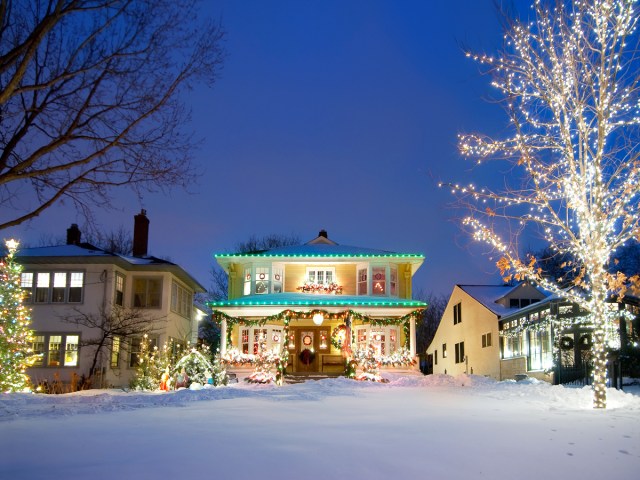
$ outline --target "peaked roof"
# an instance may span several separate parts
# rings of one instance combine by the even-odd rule
[[[496,285],[455,285],[480,303],[486,308],[499,317],[512,313],[514,309],[502,305],[497,302],[522,286],[528,283],[522,282],[514,286]],[[548,295],[548,293],[533,285],[531,285],[543,294]]]
[[[234,261],[242,259],[279,259],[293,261],[302,261],[306,259],[329,259],[333,261],[338,261],[369,258],[401,259],[402,263],[410,263],[414,265],[413,272],[424,262],[424,255],[415,253],[400,253],[391,251],[361,247],[342,245],[330,240],[323,231],[319,236],[303,244],[278,247],[266,250],[252,252],[222,253],[214,255],[219,264],[224,267]]]
[[[108,264],[115,264],[126,270],[169,271],[175,275],[198,292],[204,292],[205,288],[200,283],[181,267],[169,261],[152,256],[145,256],[137,257],[109,252],[88,243],[82,243],[78,245],[70,244],[44,247],[20,248],[16,254],[16,260],[22,265],[69,264],[87,264],[91,263]]]

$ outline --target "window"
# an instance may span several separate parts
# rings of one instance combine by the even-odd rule
[[[386,267],[372,267],[372,295],[386,295]]]
[[[33,272],[23,272],[21,275],[21,287],[25,295],[24,298],[24,302],[27,303],[31,302],[32,298],[33,280]]]
[[[447,346],[445,342],[443,345],[442,343],[442,356],[443,358],[447,358]]]
[[[255,294],[268,294],[270,289],[269,267],[255,267]]]
[[[78,359],[79,335],[67,335],[65,345],[64,366],[78,366]]]
[[[531,304],[535,303],[539,301],[538,299],[525,299],[513,298],[511,299],[510,300],[510,308],[523,308]]]
[[[33,366],[48,367],[59,367],[63,366],[70,367],[76,367],[79,363],[79,359],[78,355],[80,342],[78,334],[52,334],[36,333],[33,338],[32,347],[34,354],[39,355]]]
[[[191,318],[192,303],[193,293],[175,282],[172,282],[171,301],[171,310],[176,313],[188,319]]]
[[[34,335],[32,345],[33,354],[37,356],[33,366],[43,366],[43,361],[45,354],[45,335]]]
[[[367,295],[368,291],[367,276],[367,268],[358,269],[357,285],[357,289],[358,295]]]
[[[331,284],[335,282],[335,268],[307,268],[307,280],[311,283],[321,285],[327,285]]]
[[[461,311],[461,302],[455,305],[454,306],[454,312],[453,310],[454,316],[454,325],[458,324],[462,322]]]
[[[112,341],[111,357],[110,362],[111,368],[119,368],[120,353],[121,341],[120,337],[115,336]]]
[[[376,355],[389,355],[397,350],[399,341],[398,334],[400,327],[396,326],[381,327],[366,325],[356,327],[356,340],[357,348],[361,350],[372,346],[376,352]]]
[[[437,365],[438,363],[438,353],[437,349],[435,350],[434,351],[434,364]]]
[[[134,280],[133,303],[134,307],[145,308],[160,308],[161,304],[162,280],[160,279],[146,278],[138,278]]]
[[[283,290],[283,267],[273,267],[273,280],[272,285],[273,293],[281,293]]]
[[[140,360],[140,356],[142,352],[142,341],[143,337],[135,337],[131,338],[129,346],[129,367],[134,368],[138,366]],[[153,350],[157,345],[157,338],[148,338],[148,349]]]
[[[464,346],[464,342],[460,342],[460,343],[455,344],[455,362],[456,364],[465,362]]]
[[[124,306],[124,299],[125,279],[124,275],[119,273],[115,273],[115,287],[114,304],[120,306]]]
[[[245,268],[244,271],[243,291],[243,295],[250,295],[251,293],[251,269],[249,268]]]
[[[492,345],[491,332],[482,335],[482,348],[490,347]]]
[[[84,280],[84,272],[24,272],[21,276],[21,286],[25,294],[25,302],[46,303],[80,303],[82,300],[82,295]]]
[[[266,325],[261,327],[245,328],[241,329],[240,334],[241,336],[240,341],[242,353],[249,354],[247,353],[256,354],[263,350],[267,351],[270,350],[280,352],[282,341],[282,326]]]
[[[397,296],[397,268],[395,267],[391,267],[390,270],[390,294],[393,296]]]

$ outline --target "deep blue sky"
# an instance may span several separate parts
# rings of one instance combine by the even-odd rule
[[[449,294],[455,283],[497,283],[499,278],[484,246],[474,244],[459,228],[458,219],[465,213],[450,207],[453,199],[447,190],[436,187],[439,180],[482,183],[501,179],[502,174],[487,167],[474,171],[473,162],[462,159],[455,148],[457,133],[479,131],[500,136],[507,122],[501,107],[487,101],[493,94],[488,77],[480,74],[479,66],[463,56],[462,46],[493,52],[501,43],[502,32],[492,0],[434,1],[351,0],[302,1],[212,1],[204,15],[220,17],[225,30],[227,57],[222,74],[212,90],[195,89],[185,99],[194,111],[192,127],[203,141],[198,157],[204,174],[191,195],[177,190],[170,195],[147,195],[141,203],[126,194],[118,195],[117,211],[95,213],[104,230],[132,226],[134,214],[145,207],[151,221],[149,253],[176,261],[207,287],[213,252],[225,252],[252,234],[295,233],[305,242],[324,228],[337,243],[426,255],[426,261],[414,279],[414,289]],[[57,207],[31,223],[2,234],[15,235],[34,245],[45,235],[62,237],[70,223],[84,223],[75,211]]]

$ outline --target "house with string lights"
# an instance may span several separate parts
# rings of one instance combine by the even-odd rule
[[[417,318],[426,307],[425,303],[412,299],[412,278],[425,259],[423,255],[402,253],[341,245],[328,238],[327,232],[322,230],[316,238],[304,244],[280,247],[258,252],[215,255],[215,259],[228,275],[228,299],[211,303],[213,318],[221,327],[221,355],[228,365],[228,370],[258,381],[282,381],[283,374],[342,374],[357,363],[360,368],[369,361],[369,373],[377,368],[394,368],[417,372],[415,331]]]

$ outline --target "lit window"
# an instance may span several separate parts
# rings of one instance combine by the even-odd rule
[[[270,279],[269,278],[269,267],[257,267],[255,270],[255,294],[268,294],[269,292]]]
[[[112,341],[111,358],[110,363],[112,368],[119,368],[120,353],[121,343],[120,337],[115,336]]]
[[[372,267],[372,295],[386,295],[386,267]]]
[[[251,293],[251,269],[249,268],[245,268],[244,273],[243,294],[244,295],[250,295]]]
[[[80,343],[78,334],[48,334],[36,333],[33,338],[32,346],[34,354],[38,355],[36,362],[32,365],[35,367],[77,367],[79,360],[78,354]]]
[[[443,358],[447,358],[447,347],[446,343],[442,345],[442,356]]]
[[[335,282],[335,268],[326,268],[322,269],[316,268],[307,268],[307,281],[313,284],[324,285],[329,285]]]
[[[397,296],[397,268],[391,266],[390,271],[390,294],[393,296]]]
[[[25,294],[24,302],[27,303],[31,301],[33,284],[33,272],[23,272],[21,275],[21,287]]]
[[[37,274],[36,294],[35,301],[39,303],[45,303],[49,301],[49,293],[50,273],[46,272],[42,272]]]
[[[356,329],[356,340],[357,348],[361,350],[372,346],[376,352],[376,355],[389,355],[396,351],[398,347],[398,326],[381,327],[365,326],[361,326]]]
[[[358,270],[358,279],[357,283],[358,295],[367,295],[368,291],[367,290],[368,286],[367,279],[367,268],[362,268]]]
[[[162,279],[137,278],[138,279],[134,279],[134,294],[133,303],[134,307],[145,308],[159,308],[161,305]]]
[[[64,366],[78,366],[78,358],[79,336],[77,335],[66,335],[65,349]]]
[[[84,278],[84,272],[71,272],[70,275],[69,287],[68,302],[73,303],[82,302],[82,293]]]
[[[65,272],[55,272],[53,275],[53,279],[52,302],[57,303],[65,303],[65,295],[67,275]]]
[[[281,293],[283,290],[283,270],[281,267],[277,268],[273,267],[273,293]]]
[[[37,356],[33,366],[42,366],[44,362],[45,350],[45,335],[34,335],[32,345],[33,354]]]

